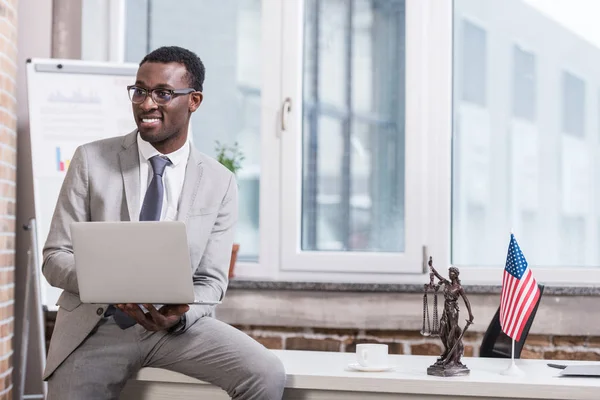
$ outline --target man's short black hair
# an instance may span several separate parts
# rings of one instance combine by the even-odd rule
[[[147,62],[166,63],[176,62],[184,65],[187,71],[187,78],[191,87],[198,91],[202,91],[205,74],[205,68],[203,63],[197,55],[191,51],[177,46],[165,46],[155,49],[143,58],[139,65],[141,65]]]

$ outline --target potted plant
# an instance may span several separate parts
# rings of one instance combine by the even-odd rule
[[[237,172],[241,169],[241,163],[245,158],[243,153],[240,149],[237,141],[232,145],[227,145],[217,141],[215,150],[216,154],[216,159],[224,166],[237,176]],[[229,273],[228,275],[230,279],[234,277],[234,271],[240,244],[238,243],[234,243],[232,249],[232,253],[230,262]]]

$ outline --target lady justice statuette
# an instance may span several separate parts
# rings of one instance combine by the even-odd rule
[[[458,267],[449,267],[449,279],[443,278],[433,266],[431,256],[428,263],[430,270],[430,282],[424,285],[423,310],[423,325],[421,334],[425,336],[439,336],[444,347],[444,351],[434,364],[427,368],[427,374],[446,377],[468,375],[470,370],[460,361],[465,349],[462,340],[465,333],[473,322],[473,316],[470,305],[460,281]],[[459,325],[459,297],[462,297],[468,311],[469,317],[463,329]],[[443,284],[444,306],[441,318],[438,323],[437,302],[437,294]],[[433,329],[429,319],[428,294],[433,292]],[[434,276],[439,280],[438,285],[434,284]]]

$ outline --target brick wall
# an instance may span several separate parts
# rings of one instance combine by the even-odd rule
[[[390,354],[406,354],[439,356],[442,350],[441,340],[432,338],[425,338],[415,331],[375,330],[348,330],[316,328],[274,327],[261,326],[235,326],[245,332],[268,348],[273,349],[305,350],[343,352],[354,352],[356,344],[365,342],[388,344]],[[557,336],[529,335],[521,354],[521,359],[531,358],[555,360],[575,360],[600,361],[600,337],[590,336]],[[478,357],[483,334],[467,332],[463,340],[465,345],[465,356]],[[48,347],[57,312],[48,312],[47,316],[46,331],[46,343]]]
[[[16,168],[16,98],[17,20],[16,10],[17,6],[17,0],[0,0],[0,400],[12,399],[12,361],[13,347],[12,343],[14,324],[13,312],[14,302],[15,230]]]
[[[312,350],[320,351],[353,352],[357,343],[372,342],[388,344],[390,353],[399,354],[432,355],[439,356],[442,350],[440,338],[424,338],[418,331],[347,330],[312,328],[307,329],[288,327],[284,328],[257,326],[237,326],[242,330],[267,347],[273,349]],[[578,336],[553,336],[529,335],[521,354],[521,358],[600,360],[600,337]],[[464,339],[465,349],[465,356],[479,356],[479,348],[484,334],[467,332]]]

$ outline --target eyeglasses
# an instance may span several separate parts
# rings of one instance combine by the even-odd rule
[[[167,105],[174,97],[191,93],[197,91],[193,88],[177,89],[175,90],[160,88],[150,90],[135,86],[136,85],[127,86],[129,97],[132,103],[137,104],[143,103],[146,99],[150,91],[151,97],[155,104],[160,105]]]

